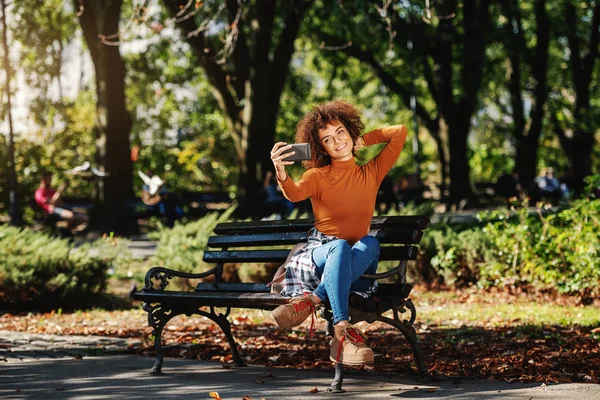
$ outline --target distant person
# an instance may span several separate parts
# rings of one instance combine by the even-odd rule
[[[266,174],[263,186],[265,194],[265,207],[267,211],[275,214],[279,214],[282,218],[286,218],[294,210],[294,203],[284,197],[278,184],[273,171],[269,170]]]
[[[519,173],[515,167],[510,174],[505,173],[499,177],[495,185],[495,195],[501,197],[505,198],[507,201],[512,198],[519,198],[521,191],[520,177]]]
[[[562,195],[562,199],[570,199],[577,184],[577,180],[574,173],[572,167],[569,167],[565,172],[559,179]]]
[[[176,220],[183,215],[183,212],[179,206],[179,199],[177,195],[168,191],[164,184],[166,183],[157,175],[155,175],[151,170],[144,173],[138,170],[138,174],[144,183],[141,196],[142,202],[148,206],[156,208],[161,216],[165,218],[166,222],[166,226],[170,228],[174,226]]]
[[[537,200],[543,198],[559,200],[562,194],[561,187],[559,180],[554,176],[553,168],[549,167],[541,171],[543,172],[539,176],[535,178],[535,184],[537,185],[538,193]]]
[[[62,193],[66,188],[66,184],[62,184],[55,191],[52,187],[52,174],[48,172],[43,172],[40,178],[40,184],[35,193],[35,201],[44,211],[47,215],[54,215],[68,223],[68,229],[73,229],[83,224],[88,224],[88,219],[87,215],[79,213],[75,213],[67,208],[62,198]]]

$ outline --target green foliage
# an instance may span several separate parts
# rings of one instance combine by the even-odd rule
[[[33,195],[39,183],[41,170],[46,170],[54,174],[53,185],[56,187],[62,183],[68,183],[68,188],[65,193],[65,197],[91,197],[94,190],[94,181],[82,179],[81,176],[65,174],[65,171],[94,158],[94,136],[93,132],[95,113],[95,108],[92,92],[86,91],[80,93],[74,101],[64,101],[60,114],[60,118],[63,123],[60,129],[40,127],[34,132],[21,138],[16,143],[16,157],[15,161],[22,202],[27,211],[31,211],[29,207],[33,205]],[[0,163],[2,160],[4,151],[0,140]],[[26,220],[30,221],[33,213],[27,212],[25,216],[30,216]],[[1,172],[0,177],[0,182],[4,179]],[[6,207],[9,205],[0,200]],[[3,208],[0,203],[0,212]]]
[[[44,307],[53,304],[75,305],[77,301],[83,301],[91,295],[102,291],[106,284],[106,273],[108,266],[107,260],[90,257],[87,252],[75,250],[66,240],[56,239],[44,234],[27,229],[22,230],[4,225],[0,227],[0,302],[12,304],[30,303]]]
[[[162,29],[158,32],[138,27],[145,46],[143,50],[130,51],[123,56],[129,67],[127,82],[128,107],[133,117],[132,136],[132,145],[139,147],[139,158],[134,164],[134,183],[138,193],[143,183],[137,176],[137,170],[150,171],[162,177],[173,190],[199,190],[206,189],[235,191],[233,184],[237,181],[236,156],[233,143],[202,68],[195,63],[195,58],[189,46],[178,30]]]
[[[545,215],[539,207],[533,214],[526,206],[510,211],[491,213],[485,216],[480,227],[471,227],[464,229],[447,227],[436,227],[426,232],[422,247],[431,263],[449,283],[464,284],[476,284],[482,287],[530,285],[540,288],[552,288],[562,293],[590,295],[597,295],[600,282],[600,271],[597,267],[600,262],[600,253],[597,248],[600,237],[600,203],[596,200],[582,199],[573,202],[572,206],[554,214]]]
[[[199,220],[186,224],[177,224],[172,228],[162,228],[155,232],[149,235],[150,238],[158,241],[156,254],[148,261],[148,264],[161,266],[167,268],[190,273],[198,273],[213,267],[212,265],[208,265],[202,261],[205,248],[214,228],[218,223],[227,221],[236,208],[232,207],[222,214],[214,213],[209,214]]]

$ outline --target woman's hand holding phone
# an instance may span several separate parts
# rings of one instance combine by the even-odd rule
[[[280,181],[285,181],[287,178],[287,174],[285,170],[285,165],[293,165],[295,161],[289,161],[283,160],[296,152],[292,150],[290,153],[292,146],[284,142],[277,142],[273,147],[270,154],[271,155],[271,159],[274,165],[277,177]]]

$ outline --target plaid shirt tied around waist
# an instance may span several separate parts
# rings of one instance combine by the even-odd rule
[[[289,297],[300,296],[306,293],[312,293],[321,282],[320,278],[317,276],[312,258],[312,253],[315,248],[338,239],[336,236],[329,236],[324,234],[313,227],[309,230],[307,244],[296,252],[290,259],[286,267],[283,285],[283,289],[281,295]],[[376,291],[378,283],[375,280],[367,292],[353,292],[366,298]]]

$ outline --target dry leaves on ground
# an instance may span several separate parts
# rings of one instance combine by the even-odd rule
[[[415,324],[421,349],[430,372],[434,375],[455,378],[477,378],[527,382],[578,382],[597,383],[600,372],[600,330],[594,327],[574,327],[519,325],[505,321],[483,322],[466,326],[459,321],[446,322],[438,324]],[[271,323],[256,323],[244,316],[234,317],[232,331],[245,362],[249,364],[302,369],[332,369],[329,357],[329,339],[322,330],[314,338],[308,337],[308,330],[303,327],[290,333],[282,331]],[[153,355],[152,330],[147,324],[145,314],[139,310],[113,312],[97,311],[58,315],[54,313],[14,316],[6,313],[0,317],[0,330],[77,335],[95,335],[142,339],[142,344],[130,350],[142,354]],[[167,356],[218,361],[228,367],[233,362],[227,340],[218,326],[201,317],[175,319],[169,323],[163,334],[164,343],[169,345],[166,350]],[[387,325],[378,323],[366,327],[370,345],[376,354],[375,371],[416,373],[412,350],[402,335]],[[457,301],[476,301],[470,296]]]

